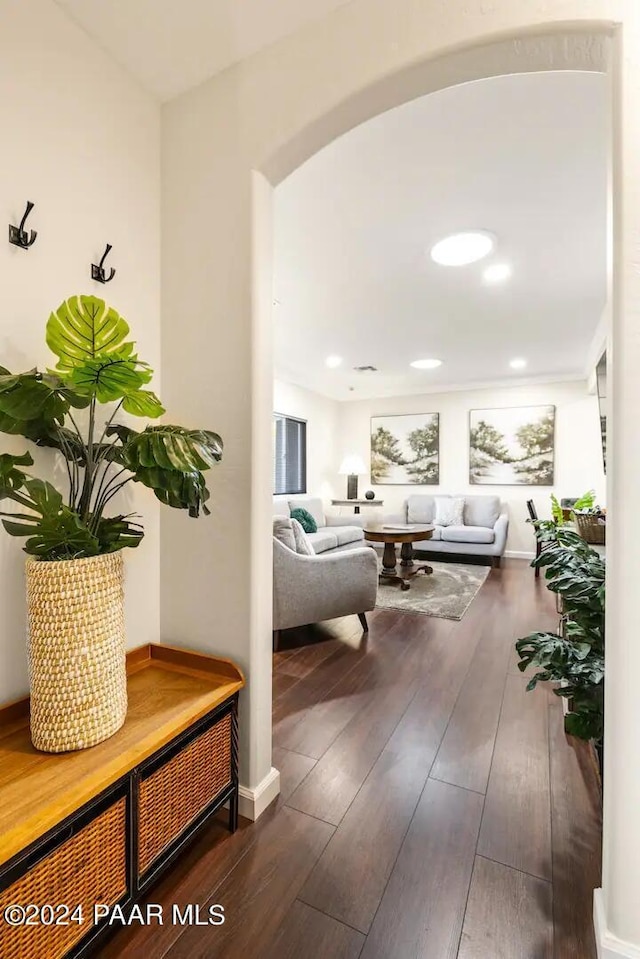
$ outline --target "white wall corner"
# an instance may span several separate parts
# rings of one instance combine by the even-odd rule
[[[254,789],[241,785],[239,787],[239,814],[252,821],[256,821],[259,817],[280,793],[280,772],[272,766],[270,771]]]
[[[608,930],[603,893],[602,888],[594,890],[594,907],[593,916],[598,959],[640,959],[640,947],[619,939]]]

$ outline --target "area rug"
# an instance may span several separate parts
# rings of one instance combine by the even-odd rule
[[[379,584],[376,607],[398,609],[421,613],[429,616],[460,621],[489,574],[490,567],[476,565],[453,563],[429,562],[434,571],[432,575],[418,574],[411,579],[411,588],[407,591],[401,591],[399,584]]]

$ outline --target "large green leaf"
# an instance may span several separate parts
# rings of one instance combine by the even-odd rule
[[[130,355],[133,350],[133,343],[124,344],[129,331],[129,326],[116,310],[108,306],[101,298],[85,295],[72,296],[62,303],[57,310],[50,315],[46,331],[46,340],[49,347],[58,358],[58,370],[69,371],[100,355],[117,353],[122,356],[123,349]]]
[[[18,421],[41,420],[63,424],[70,403],[56,389],[44,382],[42,376],[33,370],[29,373],[14,375],[0,374],[0,412]]]
[[[151,468],[139,467],[135,474],[135,480],[152,489],[157,498],[164,504],[179,509],[188,509],[190,517],[198,517],[200,509],[208,516],[209,510],[205,504],[210,496],[204,477],[200,471],[186,472],[164,469],[156,467]]]
[[[33,510],[33,515],[21,513],[2,521],[5,529],[11,536],[26,537],[25,552],[49,560],[53,560],[96,555],[101,552],[99,541],[80,518],[77,513],[64,504],[61,494],[50,484],[38,479],[27,478],[23,481],[20,491],[21,498],[29,500],[28,506]]]
[[[127,394],[123,402],[123,410],[135,416],[141,416],[151,418],[157,418],[163,414],[165,410],[157,396],[152,391],[141,390],[137,390]]]
[[[33,460],[29,452],[21,455],[0,454],[0,500],[23,488],[28,479],[26,474],[17,467],[24,466],[29,466],[33,465]]]
[[[209,469],[222,459],[223,444],[219,435],[210,431],[198,430],[187,430],[179,426],[165,425],[148,428],[128,440],[124,451],[126,462],[135,474],[139,468],[155,468],[191,473]]]
[[[144,530],[139,524],[130,522],[128,516],[118,515],[114,517],[101,518],[99,522],[95,533],[100,547],[100,553],[105,553],[118,551],[124,548],[136,548],[144,536]]]
[[[114,354],[101,354],[78,365],[68,374],[68,383],[81,393],[87,395],[95,395],[98,402],[107,403],[120,399],[131,393],[137,393],[143,385],[150,381],[152,374],[145,364],[141,364],[135,355]]]

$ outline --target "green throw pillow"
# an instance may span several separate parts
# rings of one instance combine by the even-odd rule
[[[290,514],[291,518],[297,520],[303,528],[306,533],[316,533],[318,528],[316,522],[312,515],[306,510],[302,508],[293,509]]]

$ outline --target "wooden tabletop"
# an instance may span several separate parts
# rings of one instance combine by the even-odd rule
[[[245,684],[241,671],[232,662],[174,647],[150,644],[130,652],[127,657],[128,681],[128,712],[124,726],[113,736],[92,748],[59,754],[40,753],[31,744],[28,720],[28,700],[0,710],[0,865],[121,777],[207,713],[236,693]]]
[[[391,543],[411,543],[431,539],[435,527],[431,525],[415,524],[409,524],[410,528],[403,532],[400,524],[395,529],[385,529],[381,523],[380,525],[369,525],[364,528],[364,536],[365,540],[376,542]]]

